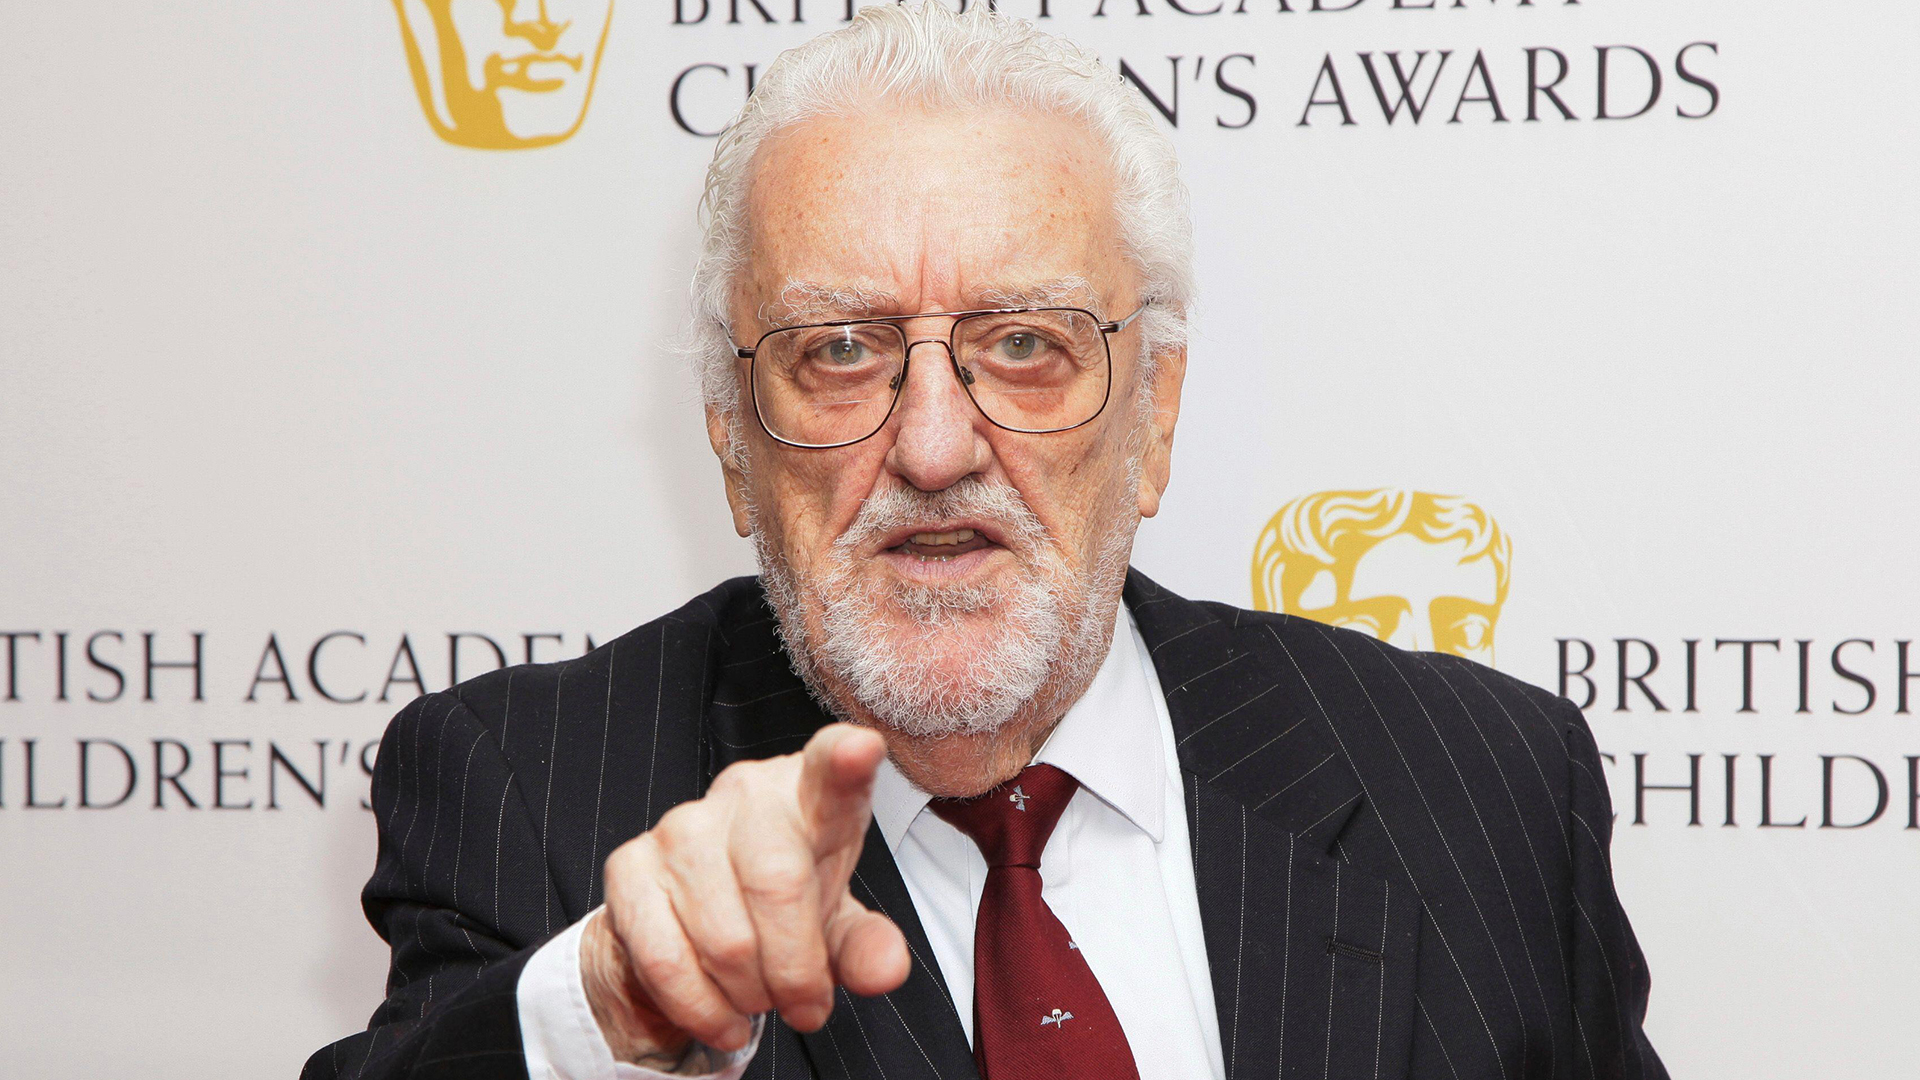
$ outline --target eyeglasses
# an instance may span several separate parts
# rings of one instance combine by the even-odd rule
[[[1104,410],[1111,388],[1110,336],[1129,325],[1153,302],[1149,299],[1120,321],[1104,322],[1085,309],[1061,307],[999,308],[838,321],[777,329],[762,335],[753,347],[735,347],[737,357],[750,361],[749,386],[757,418],[770,437],[786,445],[810,449],[838,448],[868,439],[885,425],[899,399],[914,346],[945,344],[952,369],[976,407],[994,425],[1013,432],[1043,434],[1071,430],[1091,422]],[[953,318],[948,337],[910,340],[900,323],[927,318]]]

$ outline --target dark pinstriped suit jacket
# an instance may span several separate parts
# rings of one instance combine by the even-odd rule
[[[1571,703],[1465,660],[1407,652],[1319,623],[1181,599],[1133,572],[1125,594],[1167,694],[1187,795],[1198,895],[1229,1078],[1528,1078],[1665,1077],[1642,1031],[1649,974],[1610,880],[1610,805],[1588,726]],[[611,850],[703,790],[730,761],[796,751],[826,718],[791,670],[758,583],[739,578],[573,662],[501,670],[411,703],[388,728],[373,780],[380,854],[362,899],[369,919],[393,948],[387,998],[364,1031],[316,1052],[304,1077],[524,1078],[514,987],[534,948],[601,902],[600,865]],[[883,998],[842,997],[827,1027],[808,1036],[772,1023],[748,1077],[968,1080],[977,1076],[967,1043],[898,871],[876,829],[870,833],[852,885],[859,899],[898,922],[914,954],[909,982]]]

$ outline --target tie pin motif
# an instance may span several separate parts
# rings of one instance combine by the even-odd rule
[[[1022,790],[1021,786],[1016,784],[1013,790],[1008,796],[1009,801],[1013,803],[1017,810],[1024,812],[1026,802],[1030,797]]]
[[[1073,1013],[1065,1012],[1058,1008],[1054,1008],[1050,1014],[1042,1017],[1039,1024],[1043,1027],[1050,1024],[1062,1029],[1065,1021],[1073,1018]]]

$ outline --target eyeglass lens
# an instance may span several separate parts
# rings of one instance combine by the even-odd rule
[[[968,315],[955,320],[949,340],[962,382],[979,409],[996,425],[1018,431],[1051,432],[1079,426],[1098,414],[1107,399],[1110,362],[1106,337],[1093,315],[1073,308]],[[763,423],[777,439],[805,446],[831,446],[858,441],[876,432],[890,413],[907,361],[909,341],[902,327],[892,323],[858,323],[846,325],[793,327],[770,334],[757,346],[753,368],[753,397]]]

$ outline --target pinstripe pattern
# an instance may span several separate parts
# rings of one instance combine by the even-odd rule
[[[1645,964],[1612,888],[1606,845],[1611,814],[1591,736],[1579,712],[1563,700],[1457,657],[1405,653],[1367,637],[1289,617],[1184,601],[1135,574],[1126,594],[1161,674],[1188,778],[1203,915],[1225,1042],[1232,985],[1268,986],[1272,1004],[1270,1043],[1239,1035],[1234,1077],[1654,1078],[1667,1075],[1640,1029],[1649,986]],[[1245,913],[1223,911],[1223,895],[1241,874],[1221,826],[1237,805],[1254,809],[1254,850],[1267,852],[1272,878],[1263,890],[1256,862]],[[1251,948],[1239,971],[1221,970],[1241,919],[1287,945],[1276,957]],[[1242,1014],[1241,1029],[1263,1019]]]
[[[1182,768],[1198,895],[1227,1071],[1231,1078],[1664,1078],[1640,1028],[1648,987],[1646,969],[1613,890],[1606,848],[1611,816],[1590,732],[1570,704],[1467,661],[1402,652],[1360,636],[1289,618],[1185,601],[1134,573],[1125,594],[1166,691]],[[758,584],[739,578],[575,661],[499,671],[407,705],[387,731],[373,781],[380,854],[362,899],[370,921],[393,948],[387,995],[365,1031],[315,1053],[305,1077],[523,1077],[514,988],[530,952],[598,902],[600,861],[734,761],[795,751],[826,719],[790,669]],[[758,1080],[977,1080],[972,1055],[897,868],[873,829],[852,881],[856,897],[900,923],[915,961],[907,984],[878,999],[843,996],[827,1027],[802,1037],[775,1018],[747,1075]]]

